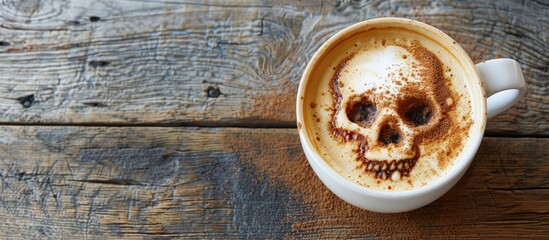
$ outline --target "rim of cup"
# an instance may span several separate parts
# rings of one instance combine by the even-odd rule
[[[322,171],[329,175],[332,179],[340,184],[348,187],[355,192],[361,194],[393,199],[398,198],[405,198],[413,196],[420,195],[442,188],[451,182],[454,178],[459,177],[466,171],[473,159],[479,147],[483,137],[487,118],[486,115],[486,96],[481,78],[474,64],[469,56],[465,51],[456,41],[446,34],[438,29],[425,23],[415,20],[403,18],[389,17],[371,19],[356,23],[345,28],[328,39],[316,52],[308,63],[300,81],[297,97],[296,112],[298,127],[301,123],[303,126],[298,128],[300,139],[305,152],[306,150],[313,159],[307,158],[310,164],[314,164]],[[477,112],[478,117],[473,114],[475,122],[469,132],[479,131],[476,136],[472,136],[468,143],[457,157],[458,161],[454,167],[443,176],[424,186],[403,191],[385,191],[367,188],[344,177],[335,171],[320,155],[311,142],[303,114],[305,102],[305,98],[301,99],[305,92],[309,78],[315,65],[321,60],[325,52],[329,51],[332,46],[348,36],[352,35],[361,31],[365,31],[377,25],[400,25],[409,29],[413,28],[416,32],[420,29],[427,31],[438,36],[434,41],[443,44],[448,44],[452,43],[453,49],[447,49],[459,57],[458,61],[466,65],[474,76],[470,84],[473,92],[471,96],[476,99],[471,101],[474,108],[480,108]],[[481,121],[479,125],[475,121]],[[477,125],[477,129],[472,128]]]

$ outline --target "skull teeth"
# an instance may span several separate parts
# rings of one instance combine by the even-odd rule
[[[401,176],[400,172],[398,171],[394,171],[391,176],[391,180],[396,181],[400,180]]]
[[[388,170],[387,169],[387,163],[383,163],[381,170],[384,171]]]
[[[366,161],[365,167],[365,171],[374,173],[375,177],[379,179],[385,180],[389,179],[395,181],[397,181],[409,175],[410,170],[414,167],[416,159],[408,159],[404,160],[380,161]]]

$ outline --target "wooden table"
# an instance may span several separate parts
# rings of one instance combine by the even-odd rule
[[[0,237],[13,239],[136,238],[335,238],[366,237],[423,238],[446,237],[496,238],[503,237],[537,238],[549,236],[549,5],[545,0],[502,1],[389,1],[234,1],[155,1],[3,0],[0,7]],[[528,86],[526,97],[511,109],[488,122],[486,134],[473,166],[458,186],[428,207],[402,214],[378,214],[357,209],[338,199],[324,187],[306,162],[297,135],[294,112],[297,87],[305,65],[322,43],[339,30],[359,21],[380,16],[396,16],[417,19],[440,28],[458,41],[476,62],[501,57],[513,58],[521,63]]]

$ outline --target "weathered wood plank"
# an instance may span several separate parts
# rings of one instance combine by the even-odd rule
[[[0,10],[0,123],[22,123],[127,125],[136,124],[169,124],[235,126],[295,126],[294,101],[299,79],[306,63],[319,46],[335,32],[353,23],[373,17],[390,16],[408,17],[429,23],[443,30],[460,42],[476,62],[503,56],[516,59],[522,64],[528,85],[527,97],[511,110],[490,122],[487,129],[488,133],[542,135],[549,135],[549,55],[549,4],[545,1],[396,1],[322,1],[314,2],[278,1],[269,3],[253,1],[207,1],[203,2],[179,1],[69,1],[6,0]],[[217,89],[208,97],[207,91],[212,88]]]
[[[402,214],[378,214],[356,209],[338,199],[325,188],[311,170],[303,155],[295,129],[247,129],[128,127],[62,127],[2,126],[0,132],[0,238],[24,239],[41,238],[127,238],[160,237],[226,238],[230,237],[265,238],[296,237],[304,238],[391,237],[429,238],[450,236],[454,237],[491,238],[508,237],[535,238],[549,235],[549,161],[548,138],[485,138],[473,167],[464,179],[449,193],[428,207]]]

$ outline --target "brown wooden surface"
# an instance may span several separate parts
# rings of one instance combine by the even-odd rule
[[[549,135],[548,85],[549,71],[549,5],[543,1],[445,1],[434,3],[427,1],[362,1],[327,1],[309,2],[281,1],[274,3],[254,1],[171,2],[155,1],[68,1],[51,5],[50,1],[28,0],[6,0],[0,11],[1,26],[0,63],[0,122],[11,123],[123,125],[134,124],[138,125],[165,124],[233,126],[272,126],[295,127],[294,103],[299,79],[307,62],[322,43],[339,30],[356,22],[374,17],[389,16],[410,17],[436,26],[458,41],[476,62],[499,57],[509,57],[521,62],[528,85],[526,98],[509,111],[489,123],[488,134]],[[209,87],[219,87],[221,94],[218,98],[208,98],[206,91]],[[23,108],[24,98],[33,95],[34,101],[29,108]]]
[[[0,237],[43,237],[60,238],[67,236],[82,238],[156,236],[180,236],[201,238],[250,237],[259,238],[284,237],[378,237],[382,236],[424,238],[449,236],[482,238],[499,236],[546,237],[549,232],[549,209],[546,202],[549,197],[549,138],[485,138],[475,160],[475,165],[457,187],[428,207],[402,214],[378,214],[360,210],[345,203],[329,192],[311,170],[302,152],[295,129],[188,128],[124,127],[60,127],[8,126],[1,127],[0,176]]]
[[[506,1],[221,1],[101,1],[5,0],[0,3],[0,238],[16,239],[193,238],[412,238],[547,238],[549,233],[549,2],[544,0]],[[434,25],[456,39],[476,62],[501,57],[515,58],[521,65],[528,85],[527,96],[511,109],[488,122],[487,133],[471,169],[457,186],[436,202],[422,209],[402,214],[377,214],[351,207],[330,193],[314,174],[304,158],[295,127],[295,96],[301,74],[307,62],[322,43],[336,32],[358,21],[381,16],[408,17]]]

